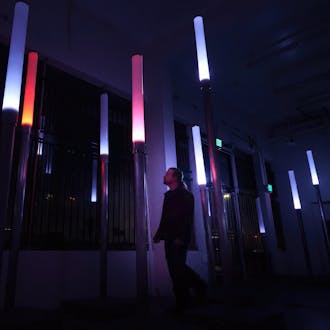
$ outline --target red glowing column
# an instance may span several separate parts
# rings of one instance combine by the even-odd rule
[[[145,180],[145,139],[144,116],[143,78],[143,56],[138,54],[133,56],[132,57],[132,136],[134,160],[134,174],[135,182],[134,190],[135,204],[135,234],[136,256],[137,291],[137,295],[140,303],[147,302],[148,294],[148,274],[147,251],[146,247],[147,241],[146,218]]]
[[[33,122],[36,80],[38,59],[38,55],[35,51],[28,54],[28,63],[24,99],[22,119],[22,125],[20,129],[21,137],[18,172],[16,189],[14,209],[12,228],[12,233],[11,248],[9,260],[5,301],[5,308],[14,308],[15,303],[17,268],[19,253],[23,216],[26,181],[26,176],[29,153],[30,139],[30,133]]]

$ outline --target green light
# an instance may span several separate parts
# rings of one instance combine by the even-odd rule
[[[217,138],[216,139],[216,146],[219,148],[223,147],[222,146],[222,140]]]
[[[272,193],[273,191],[273,186],[270,184],[268,184],[267,187],[268,192]]]

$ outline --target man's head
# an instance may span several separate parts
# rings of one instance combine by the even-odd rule
[[[171,188],[169,189],[175,188],[182,185],[183,183],[183,174],[181,170],[173,167],[168,169],[164,176],[164,184],[165,184]]]

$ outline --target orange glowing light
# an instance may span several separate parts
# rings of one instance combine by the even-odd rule
[[[145,142],[144,114],[144,107],[143,84],[143,59],[142,55],[137,54],[137,55],[132,56],[132,142]]]
[[[35,97],[36,75],[37,73],[38,55],[36,52],[29,52],[28,56],[28,60],[27,75],[25,88],[24,101],[22,119],[22,125],[32,126],[33,122],[34,103]]]

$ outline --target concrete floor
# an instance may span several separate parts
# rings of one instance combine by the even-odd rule
[[[211,330],[215,329],[234,330],[262,330],[283,330],[330,330],[330,280],[276,279],[247,281],[233,284],[231,288],[226,289],[220,288],[212,294],[207,305],[203,306],[195,306],[188,309],[181,315],[176,315],[171,311],[174,301],[172,297],[153,297],[150,301],[150,305],[147,311],[137,307],[134,301],[113,299],[102,301],[89,300],[64,302],[60,310],[49,311],[18,309],[0,313],[0,330],[13,329],[77,330],[130,329],[168,329]]]

